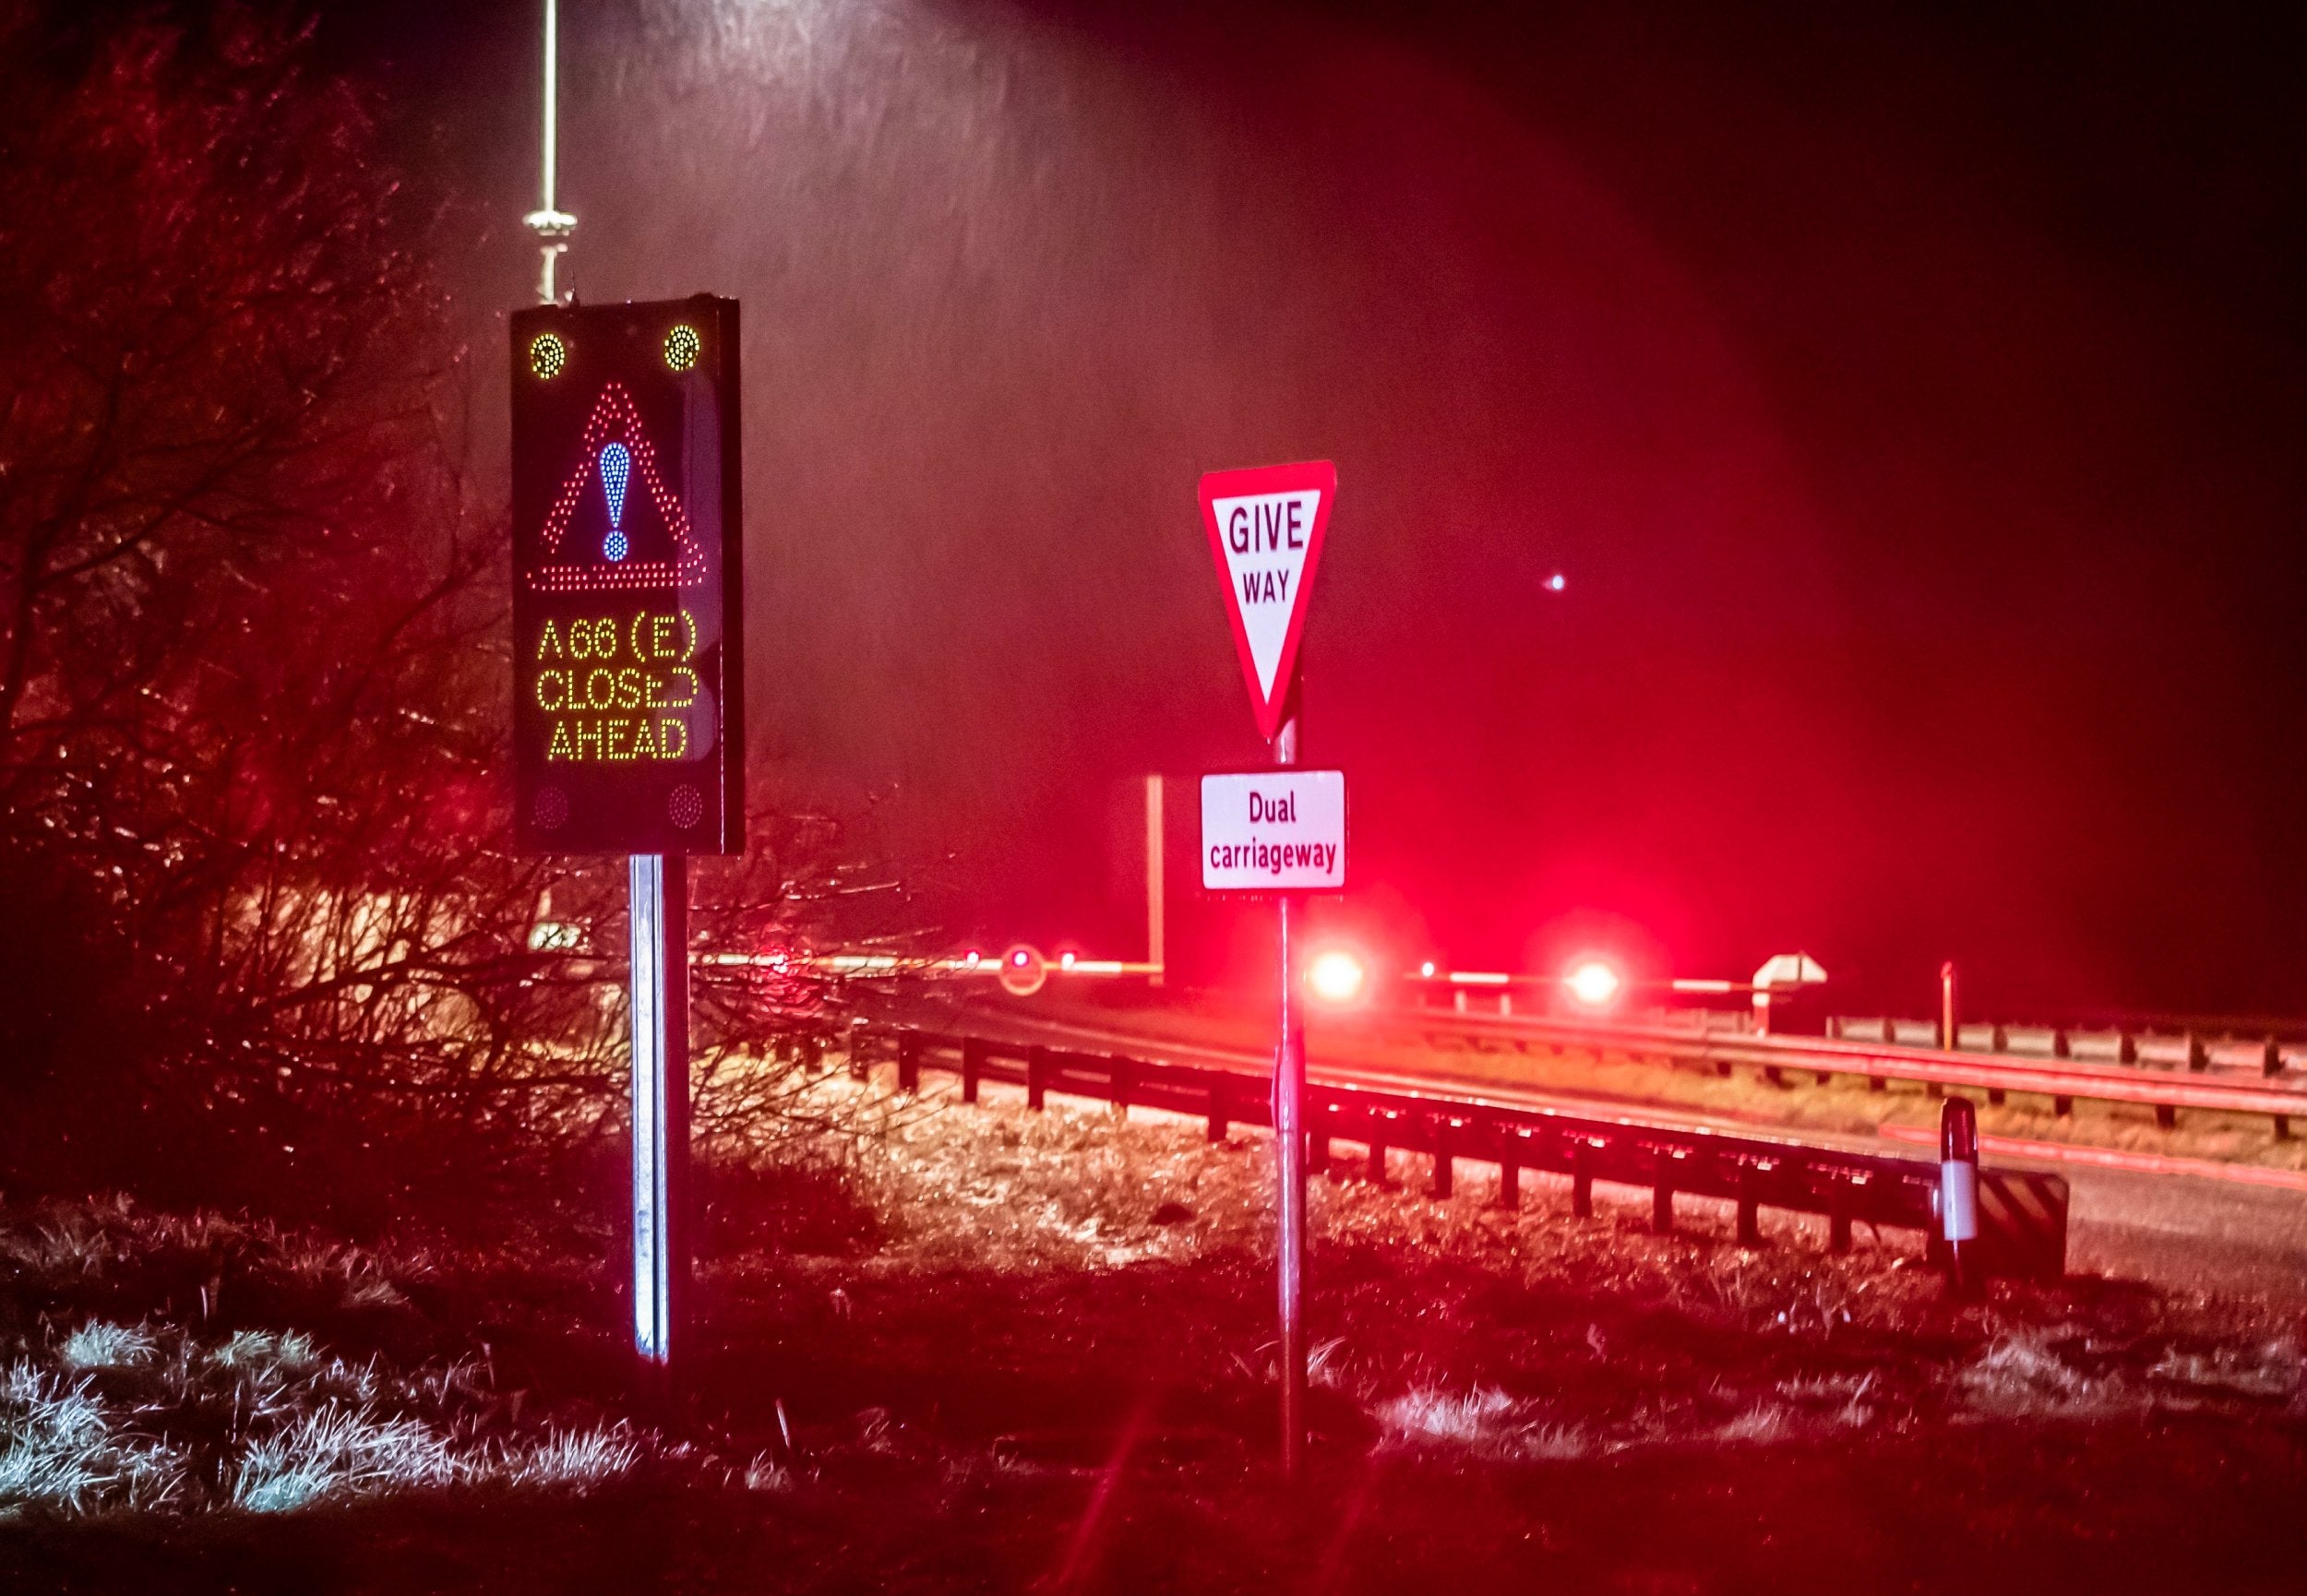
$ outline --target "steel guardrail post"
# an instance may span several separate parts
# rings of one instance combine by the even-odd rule
[[[1759,1247],[1762,1244],[1759,1218],[1760,1196],[1760,1173],[1752,1164],[1741,1163],[1736,1221],[1738,1244],[1742,1246]]]

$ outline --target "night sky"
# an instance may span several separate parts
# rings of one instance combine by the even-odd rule
[[[1834,972],[1844,1003],[1924,1011],[1945,957],[1982,1010],[2307,1008],[2307,844],[2301,839],[2302,228],[2301,27],[2217,9],[1953,10],[1536,7],[565,3],[563,205],[582,219],[569,265],[587,300],[726,292],[745,300],[753,735],[785,787],[870,811],[869,828],[960,936],[1024,935],[1134,955],[1138,924],[1115,843],[1130,778],[1260,762],[1193,498],[1205,469],[1331,458],[1342,483],[1305,652],[1308,758],[1349,773],[1357,893],[1334,911],[1405,958],[1534,967],[1599,938],[1682,974],[1735,974],[1799,946]],[[471,333],[477,403],[502,404],[502,310],[526,302],[535,260],[516,220],[535,203],[532,7],[338,6],[321,33],[329,59],[377,83],[404,162],[450,197],[442,266]]]

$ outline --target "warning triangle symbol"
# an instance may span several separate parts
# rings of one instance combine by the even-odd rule
[[[529,574],[532,590],[551,592],[631,591],[685,588],[700,583],[707,574],[707,556],[676,494],[672,491],[631,399],[622,385],[612,381],[603,387],[583,431],[576,460],[540,531],[544,560]],[[637,549],[638,510],[645,499],[663,546],[646,555]],[[581,540],[571,535],[580,520],[604,535]]]
[[[1335,465],[1318,461],[1205,474],[1200,483],[1200,506],[1219,576],[1225,588],[1227,610],[1260,733],[1269,742],[1277,734],[1286,707],[1311,587],[1336,489]]]

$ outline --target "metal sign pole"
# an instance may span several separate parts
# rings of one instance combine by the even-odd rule
[[[687,1185],[689,1133],[686,859],[680,855],[635,854],[628,860],[631,958],[631,1057],[633,1191],[633,1298],[635,1346],[645,1366],[660,1375],[668,1369],[687,1289],[687,1237],[681,1222]]]
[[[1301,1472],[1306,1431],[1307,1344],[1303,1315],[1303,1270],[1307,1229],[1307,1142],[1304,1121],[1305,1069],[1303,1032],[1294,992],[1290,937],[1291,900],[1285,894],[1278,899],[1279,1043],[1277,1049],[1273,1116],[1279,1178],[1278,1289],[1281,1350],[1281,1463],[1285,1477],[1295,1480]],[[1292,680],[1288,711],[1273,743],[1276,766],[1288,767],[1298,762],[1297,687]]]

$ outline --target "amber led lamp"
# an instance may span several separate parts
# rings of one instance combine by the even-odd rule
[[[538,334],[532,341],[529,350],[529,364],[533,375],[541,380],[550,381],[560,374],[567,364],[568,353],[566,345],[558,336],[551,331]]]

